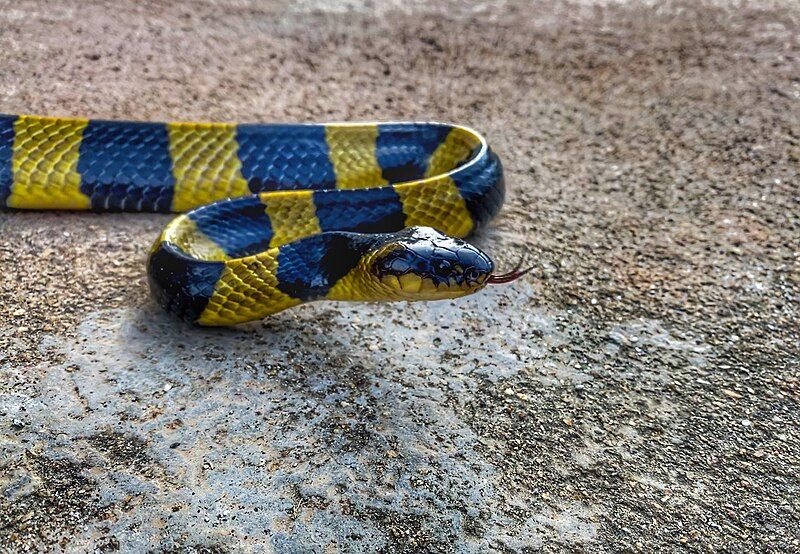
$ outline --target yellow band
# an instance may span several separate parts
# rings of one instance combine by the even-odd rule
[[[474,223],[466,204],[455,183],[450,177],[446,176],[438,179],[432,179],[416,182],[394,185],[394,189],[400,197],[406,217],[405,226],[414,226],[419,225],[433,227],[446,234],[457,237],[464,237],[472,230]]]
[[[334,124],[325,126],[326,138],[329,150],[329,154],[337,179],[337,189],[358,189],[384,186],[388,183],[382,176],[382,171],[376,156],[376,142],[378,134],[378,127],[374,124]]]
[[[241,174],[241,163],[237,155],[236,124],[214,123],[171,123],[167,125],[169,137],[169,150],[172,161],[175,186],[172,207],[172,211],[181,212],[227,197],[232,198],[249,194],[248,184]]]
[[[88,124],[88,119],[54,118],[22,115],[18,117],[13,128],[15,132],[12,157],[12,167],[14,178],[12,189],[7,201],[7,206],[14,208],[60,209],[90,209],[91,199],[80,191],[81,177],[77,170],[80,146],[83,131]]]
[[[316,210],[313,199],[313,191],[305,190],[301,191],[286,191],[263,193],[259,197],[264,204],[272,226],[273,234],[270,243],[270,247],[275,247],[283,245],[303,237],[321,232],[320,224],[316,214]]]

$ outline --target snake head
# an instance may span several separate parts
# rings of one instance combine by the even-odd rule
[[[484,287],[493,271],[494,265],[490,258],[480,250],[462,240],[448,236],[428,227],[413,227],[397,233],[372,255],[371,272],[389,294],[403,300],[432,300],[454,298],[474,293]]]

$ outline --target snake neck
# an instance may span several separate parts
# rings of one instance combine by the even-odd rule
[[[346,232],[326,232],[299,240],[279,248],[277,273],[278,287],[284,294],[302,301],[310,301],[322,299],[337,300],[385,300],[386,293],[369,270],[373,253],[394,237],[393,233],[366,234]]]

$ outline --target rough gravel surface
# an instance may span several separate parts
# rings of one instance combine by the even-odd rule
[[[143,259],[167,216],[1,212],[0,221],[0,551],[247,552],[800,552],[800,180],[800,6],[795,2],[445,2],[355,0],[138,2],[0,0],[0,111],[134,119],[271,121],[442,120],[468,124],[482,130],[505,162],[510,193],[504,212],[477,241],[506,268],[527,250],[537,269],[520,283],[459,301],[416,305],[314,304],[231,330],[193,330],[163,315],[148,297]]]

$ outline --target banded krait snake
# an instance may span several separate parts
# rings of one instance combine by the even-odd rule
[[[508,282],[523,273],[517,270],[501,275],[493,274],[494,264],[483,252],[461,240],[496,215],[504,199],[502,166],[481,135],[465,127],[433,123],[305,124],[150,123],[25,116],[0,116],[0,205],[18,209],[183,212],[167,225],[150,251],[147,271],[152,292],[165,309],[200,325],[227,325],[253,320],[314,299],[374,301],[446,299],[470,294],[493,282]]]

